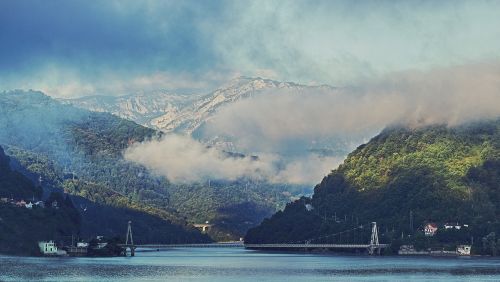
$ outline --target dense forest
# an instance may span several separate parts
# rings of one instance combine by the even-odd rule
[[[387,129],[351,153],[340,167],[333,171],[316,186],[312,198],[304,197],[288,205],[283,212],[278,212],[259,226],[250,230],[245,238],[246,242],[287,242],[304,241],[332,234],[374,221],[378,223],[382,242],[392,243],[392,251],[396,251],[401,244],[413,244],[420,249],[434,247],[450,247],[460,243],[473,243],[473,252],[484,254],[496,254],[500,244],[500,120],[479,122],[456,127],[436,126],[421,128],[392,127]],[[425,223],[435,223],[439,228],[436,236],[426,237],[422,234]],[[460,230],[442,228],[446,223],[463,226]]]
[[[125,161],[122,155],[123,151],[128,145],[161,136],[161,133],[106,113],[91,112],[60,103],[40,92],[28,91],[11,91],[0,93],[0,144],[4,146],[7,152],[16,159],[19,171],[37,181],[40,175],[42,180],[41,185],[53,189],[61,189],[80,199],[85,199],[95,204],[95,207],[109,206],[115,208],[116,216],[108,218],[107,222],[96,225],[86,220],[86,215],[82,213],[84,225],[84,235],[98,235],[102,232],[122,233],[124,220],[118,215],[122,209],[127,209],[162,220],[167,224],[173,223],[180,226],[188,232],[192,232],[189,223],[201,223],[207,221],[215,225],[208,234],[216,240],[236,239],[244,235],[249,228],[257,225],[264,217],[269,216],[297,196],[307,192],[301,187],[295,187],[243,180],[230,182],[218,181],[185,185],[174,185],[165,178],[151,173],[142,166]],[[171,241],[180,236],[176,234],[166,235],[162,232],[156,232],[155,241]],[[96,230],[100,226],[108,226],[106,231]],[[207,240],[202,236],[198,240]],[[183,238],[192,239],[191,235]]]

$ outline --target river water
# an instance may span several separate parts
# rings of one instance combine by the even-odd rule
[[[100,258],[44,258],[0,256],[0,281],[166,281],[184,281],[188,280],[217,281],[302,281],[422,281],[500,281],[500,259],[465,257],[458,258],[412,257],[377,257],[350,255],[261,252],[236,248],[181,248],[162,251],[137,252],[135,257]]]

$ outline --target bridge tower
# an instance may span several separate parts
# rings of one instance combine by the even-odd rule
[[[372,229],[371,234],[370,245],[368,249],[370,255],[373,255],[375,250],[376,249],[379,255],[381,250],[381,249],[379,245],[378,229],[377,224],[376,222],[372,222]]]
[[[132,228],[131,226],[132,222],[133,221],[128,221],[128,226],[127,230],[125,246],[125,250],[128,248],[130,248],[131,252],[131,256],[135,256],[135,246],[133,241]],[[130,245],[129,242],[129,238],[130,240]]]

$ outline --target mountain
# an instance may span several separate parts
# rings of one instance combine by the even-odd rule
[[[195,94],[187,95],[171,93],[164,91],[154,91],[149,93],[130,94],[123,96],[107,96],[103,95],[91,96],[73,99],[61,99],[60,101],[65,104],[70,104],[77,107],[97,112],[107,112],[149,127],[153,127],[150,121],[167,114],[176,115],[182,109],[189,106],[201,96]]]
[[[204,124],[210,120],[220,109],[242,99],[246,99],[258,95],[260,95],[270,90],[287,90],[291,92],[306,89],[313,89],[326,88],[329,86],[321,86],[315,87],[302,85],[290,82],[281,82],[268,79],[259,78],[239,77],[226,84],[207,95],[203,96],[198,99],[191,105],[182,109],[176,114],[167,113],[151,121],[151,125],[163,131],[167,132],[172,131],[192,134]]]
[[[164,133],[174,133],[182,135],[187,135],[204,144],[225,151],[237,153],[256,154],[263,148],[255,142],[255,148],[250,148],[247,143],[248,139],[237,133],[222,133],[217,128],[216,117],[241,101],[255,99],[256,103],[262,103],[268,99],[272,100],[274,96],[284,96],[288,95],[299,96],[306,101],[308,95],[314,92],[328,92],[337,88],[325,85],[315,86],[304,85],[291,82],[282,82],[262,78],[238,77],[221,86],[217,89],[207,94],[189,95],[183,95],[161,91],[135,94],[120,97],[96,96],[62,100],[63,104],[70,104],[77,107],[93,111],[110,113]],[[273,148],[265,148],[266,153],[277,154],[282,163],[296,162],[300,158],[304,158],[308,155],[314,158],[343,158],[358,144],[364,140],[366,136],[371,136],[364,132],[357,135],[346,136],[339,134],[331,136],[314,136],[303,138],[284,140]],[[309,185],[309,193],[313,191]],[[257,110],[254,115],[259,115]]]
[[[331,89],[331,86],[309,86],[288,82],[281,82],[262,78],[238,77],[210,93],[204,95],[198,94],[183,95],[158,91],[116,97],[108,96],[92,96],[73,99],[66,99],[60,100],[66,104],[71,104],[77,107],[99,112],[107,112],[136,122],[142,125],[166,132],[174,132],[191,134],[212,118],[216,112],[222,108],[242,99],[250,98],[270,90],[277,90],[300,91],[306,89]]]
[[[16,159],[20,170],[36,181],[40,175],[45,190],[60,189],[70,193],[82,212],[82,234],[122,234],[127,220],[133,217],[135,232],[156,242],[170,242],[178,240],[205,241],[209,239],[193,230],[192,224],[209,221],[215,226],[209,233],[214,239],[236,239],[244,235],[247,229],[257,225],[264,217],[268,216],[305,191],[300,187],[272,184],[253,180],[221,181],[181,185],[170,183],[166,178],[152,174],[145,167],[125,161],[121,152],[131,144],[158,137],[162,133],[107,113],[93,112],[56,101],[40,92],[27,91],[8,91],[0,94],[0,142],[9,154]],[[109,216],[98,217],[101,213]]]
[[[19,171],[37,180],[41,177],[41,184],[46,191],[64,191],[73,195],[81,208],[84,226],[91,226],[95,228],[82,230],[83,235],[123,234],[128,219],[136,219],[136,233],[149,234],[155,241],[206,242],[211,240],[188,224],[183,216],[169,206],[168,181],[149,174],[145,168],[124,161],[121,152],[132,142],[154,137],[155,131],[138,125],[133,122],[121,119],[110,114],[91,112],[62,104],[39,92],[9,91],[0,94],[0,142],[15,161]],[[101,216],[92,218],[88,214]],[[155,223],[150,226],[141,223]]]
[[[356,227],[363,223],[378,222],[382,241],[391,242],[396,250],[402,243],[411,243],[420,248],[439,247],[461,243],[474,243],[475,253],[495,254],[495,235],[500,233],[500,120],[473,123],[456,127],[436,126],[417,128],[396,127],[387,129],[351,153],[343,163],[317,185],[311,198],[304,197],[287,205],[284,211],[277,213],[246,234],[245,241],[250,243],[263,242],[282,242],[301,241],[319,237]],[[435,223],[441,228],[436,237],[430,238],[423,236],[422,227],[429,222]],[[441,227],[447,223],[457,224],[465,227],[459,230],[445,230]]]

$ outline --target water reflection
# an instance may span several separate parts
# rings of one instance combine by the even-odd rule
[[[135,258],[46,258],[0,257],[0,281],[36,281],[139,281],[189,280],[198,279],[206,281],[233,281],[237,279],[241,281],[320,281],[329,280],[370,281],[374,280],[391,281],[411,280],[428,281],[453,281],[464,278],[469,281],[500,281],[500,260],[489,258],[442,258],[420,257],[386,257],[277,253],[269,253],[230,248],[226,249],[174,249],[157,252],[138,252]]]

